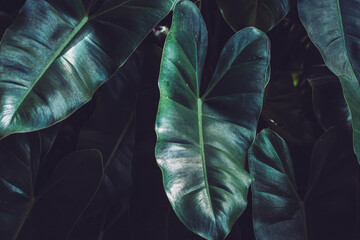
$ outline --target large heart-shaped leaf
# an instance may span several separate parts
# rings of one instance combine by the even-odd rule
[[[250,178],[244,167],[246,153],[255,135],[258,118],[261,110],[263,97],[264,87],[268,78],[269,60],[269,41],[264,33],[254,28],[247,28],[234,35],[225,46],[222,52],[215,72],[205,93],[201,95],[200,90],[200,83],[207,47],[207,36],[205,24],[198,10],[194,4],[188,1],[182,1],[176,5],[171,29],[165,44],[159,79],[160,95],[160,100],[156,124],[157,137],[156,154],[157,161],[163,173],[164,186],[168,197],[177,215],[186,226],[196,233],[207,239],[223,239],[229,232],[233,224],[244,210],[247,203],[247,194]]]
[[[292,239],[296,240],[311,239],[349,239],[356,219],[356,188],[357,168],[356,158],[352,150],[351,137],[342,127],[333,127],[324,133],[314,146],[307,190],[303,199],[298,196],[291,158],[285,142],[275,132],[266,129],[259,133],[249,151],[250,169],[253,181],[252,185],[253,203],[253,220],[255,235],[258,240],[277,239]]]
[[[267,31],[271,29],[283,19],[290,9],[292,0],[267,0],[263,1],[259,0],[217,0],[218,5],[227,23],[236,31],[240,30],[243,28],[250,26],[256,27],[264,31]]]
[[[100,212],[116,203],[123,202],[123,213],[127,208],[128,200],[132,183],[131,174],[132,159],[135,141],[134,136],[134,125],[135,107],[141,70],[142,58],[141,52],[135,52],[133,56],[125,63],[105,85],[98,100],[98,105],[95,111],[91,117],[81,130],[79,137],[78,149],[99,149],[103,157],[105,173],[102,184],[86,214],[88,216]]]
[[[123,63],[151,30],[170,10],[175,0],[104,0],[100,1],[78,0],[28,0],[20,12],[14,23],[6,32],[0,46],[0,137],[16,132],[23,132],[43,128],[62,120],[91,98],[95,90]]]
[[[360,164],[360,55],[357,53],[360,48],[360,39],[358,34],[360,31],[360,26],[359,22],[360,18],[359,0],[338,0],[334,1],[320,0],[316,1],[308,0],[300,0],[298,5],[300,18],[307,31],[310,38],[319,49],[323,57],[325,63],[333,73],[339,77],[343,90],[346,101],[349,106],[352,118],[354,149]]]
[[[40,192],[40,194],[35,194],[35,188],[38,172],[41,154],[40,137],[38,133],[14,135],[2,140],[0,144],[0,233],[3,240],[30,239],[37,239],[41,240],[54,239],[65,239],[82,213],[86,208],[98,188],[101,181],[103,172],[102,165],[101,154],[94,150],[83,151],[72,154],[67,157],[60,163],[55,172],[47,187]]]

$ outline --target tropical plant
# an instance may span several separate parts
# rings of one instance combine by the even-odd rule
[[[360,240],[360,183],[358,162],[360,158],[360,36],[359,0],[315,1],[270,0],[266,1],[242,0],[4,0],[0,5],[0,240],[100,240],[129,239],[184,240],[188,239],[229,240],[253,239],[262,240],[333,240]]]

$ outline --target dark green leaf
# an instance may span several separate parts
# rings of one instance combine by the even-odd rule
[[[113,228],[115,228],[119,232],[113,237],[120,238],[123,240],[128,240],[132,239],[130,236],[130,232],[129,219],[128,214],[122,214],[122,216],[119,216],[119,212],[123,213],[122,211],[123,205],[118,203],[118,206],[112,207],[105,211],[99,214],[88,217],[85,221],[81,221],[81,223],[76,226],[68,240],[103,240],[107,238],[108,235],[113,236]],[[119,221],[121,224],[120,226]]]
[[[315,115],[318,121],[324,130],[326,130],[332,126],[336,125],[341,126],[345,126],[351,129],[351,118],[350,111],[344,98],[341,85],[339,79],[329,71],[325,65],[318,65],[320,66],[313,67],[312,74],[307,78],[312,88],[313,94],[312,98]]]
[[[70,155],[62,161],[56,170],[46,189],[42,189],[41,194],[35,194],[35,190],[41,154],[40,137],[39,133],[32,133],[28,134],[17,134],[4,139],[0,143],[0,234],[3,240],[30,239],[64,239],[71,230],[73,226],[92,198],[99,186],[102,176],[102,163],[100,153],[94,150],[80,152]]]
[[[100,2],[87,0],[28,0],[14,22],[3,37],[0,48],[0,136],[5,136],[15,132],[24,132],[43,128],[62,120],[90,99],[97,88],[123,63],[151,30],[170,10],[175,0],[105,0]]]
[[[96,150],[87,150],[72,153],[63,159],[57,167],[48,185],[39,195],[35,197],[34,202],[30,206],[26,221],[19,235],[16,239],[23,240],[33,239],[46,240],[51,239],[58,240],[62,240],[67,238],[80,216],[85,210],[99,187],[103,176],[103,167],[101,154]]]
[[[292,0],[268,0],[264,1],[258,0],[217,0],[220,10],[228,24],[236,31],[240,30],[246,27],[251,26],[256,27],[264,31],[267,31],[271,29],[283,19],[290,9]]]
[[[310,38],[319,49],[323,57],[325,63],[333,73],[339,77],[343,89],[344,95],[351,112],[352,120],[354,148],[360,164],[360,85],[360,56],[358,52],[360,48],[360,40],[357,34],[360,32],[359,17],[360,10],[357,6],[359,4],[357,0],[339,0],[330,2],[325,0],[314,1],[310,0],[300,0],[298,5],[300,18],[307,31]]]
[[[308,226],[309,239],[313,240],[324,239],[334,240],[341,239],[350,239],[351,234],[356,222],[356,184],[358,173],[358,167],[355,155],[353,151],[351,136],[345,128],[335,126],[328,129],[320,138],[314,146],[309,174],[309,178],[307,190],[303,201],[305,205],[307,226]]]
[[[296,185],[291,158],[286,144],[277,134],[270,130],[263,130],[256,138],[249,151],[250,169],[253,181],[252,187],[253,199],[253,220],[255,235],[258,240],[275,239],[315,239],[349,239],[356,219],[356,194],[355,189],[357,173],[356,158],[353,153],[350,137],[342,127],[332,127],[319,139],[313,150],[308,187],[304,198],[300,199],[296,190]]]
[[[221,54],[217,67],[208,87],[204,94],[200,95],[200,83],[207,47],[207,37],[205,24],[198,10],[194,4],[188,1],[182,1],[176,5],[171,29],[165,44],[159,79],[160,95],[160,101],[156,124],[156,129],[158,140],[156,147],[156,155],[157,161],[162,170],[164,185],[167,195],[177,215],[184,224],[194,232],[207,239],[224,239],[236,220],[245,209],[247,202],[247,194],[250,178],[244,167],[246,153],[255,135],[257,122],[261,110],[264,88],[268,77],[269,59],[269,41],[265,34],[254,28],[247,28],[234,35],[225,46]]]
[[[265,129],[258,134],[249,151],[250,172],[252,177],[252,188],[253,222],[255,235],[258,240],[276,239],[281,240],[289,239],[298,240],[305,239],[305,235],[302,220],[302,202],[297,193],[295,180],[292,163],[288,149],[285,142],[276,133],[271,130]]]
[[[89,120],[81,130],[79,137],[78,149],[99,149],[103,156],[105,173],[102,184],[87,212],[85,217],[100,212],[116,203],[123,202],[123,206],[122,213],[128,208],[128,200],[132,183],[131,176],[131,170],[133,153],[135,141],[134,136],[134,124],[135,108],[140,77],[142,60],[142,56],[141,52],[136,52],[116,73],[105,85],[98,100],[98,105],[95,111]]]
[[[16,134],[0,141],[0,235],[3,240],[12,240],[16,238],[30,211],[34,202],[34,187],[38,171],[40,160],[40,154],[41,150],[40,145],[40,139],[38,133],[33,133],[29,134]]]

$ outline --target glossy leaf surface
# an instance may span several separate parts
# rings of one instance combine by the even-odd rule
[[[300,0],[298,5],[299,9],[299,14],[302,22],[307,31],[310,38],[319,49],[323,57],[325,63],[333,73],[339,77],[343,90],[344,96],[351,111],[354,143],[354,150],[360,162],[360,69],[360,56],[357,51],[360,47],[360,39],[358,35],[360,31],[360,26],[359,22],[360,10],[358,7],[360,3],[358,0],[344,0],[330,1],[322,0],[318,1],[306,0]]]
[[[312,240],[321,239],[349,239],[355,224],[356,216],[356,188],[357,168],[356,157],[352,150],[351,138],[344,128],[338,127],[333,127],[324,133],[315,145],[313,151],[308,184],[306,193],[303,199],[299,198],[296,191],[296,186],[290,154],[285,142],[275,133],[270,130],[263,130],[257,137],[249,152],[250,169],[253,180],[252,188],[253,198],[253,220],[255,233],[258,240],[275,239],[308,239]]]
[[[207,239],[223,239],[229,232],[231,227],[246,207],[248,187],[250,183],[250,178],[244,167],[246,153],[255,135],[257,122],[261,110],[264,88],[268,75],[269,59],[269,42],[265,34],[254,28],[247,28],[234,35],[225,46],[222,52],[215,72],[204,94],[200,94],[200,81],[207,48],[207,37],[205,24],[198,10],[194,4],[188,1],[182,1],[176,5],[171,29],[165,44],[159,79],[160,100],[156,124],[157,137],[156,154],[157,161],[163,173],[164,186],[168,197],[177,215],[184,224],[194,232]]]
[[[35,194],[35,190],[41,154],[40,137],[38,133],[33,133],[29,134],[19,134],[8,137],[0,142],[0,182],[0,232],[2,239],[6,240],[27,239],[65,239],[81,214],[83,212],[98,188],[102,177],[102,163],[100,153],[94,150],[80,152],[70,155],[60,163],[47,187],[40,192],[40,194]]]
[[[236,31],[240,30],[246,27],[252,26],[261,29],[259,30],[267,31],[271,29],[278,23],[282,20],[289,11],[291,6],[291,0],[217,0],[218,5],[227,23]]]
[[[300,240],[305,239],[304,228],[302,218],[301,200],[297,194],[296,185],[291,158],[285,142],[276,133],[271,130],[265,129],[258,134],[249,151],[250,171],[252,178],[252,196],[254,232],[257,240],[277,239],[281,240],[289,239]]]
[[[91,215],[107,208],[116,203],[123,202],[123,213],[127,207],[130,190],[132,183],[131,170],[134,147],[134,125],[135,107],[137,98],[138,86],[140,78],[142,58],[141,53],[136,52],[115,74],[104,86],[98,100],[98,104],[96,110],[80,132],[79,138],[78,149],[99,149],[103,157],[105,174],[101,186],[87,212],[86,215]]]
[[[11,27],[6,32],[0,45],[0,137],[16,132],[24,132],[43,128],[62,120],[90,99],[95,90],[124,62],[156,24],[170,11],[174,0],[106,0],[100,1],[74,0],[28,0]]]

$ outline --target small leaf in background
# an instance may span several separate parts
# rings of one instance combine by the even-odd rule
[[[180,220],[192,231],[207,239],[224,239],[234,223],[247,206],[247,193],[250,182],[249,176],[244,168],[246,153],[255,135],[257,122],[262,106],[264,88],[268,79],[270,56],[270,46],[269,41],[265,34],[254,28],[247,28],[235,34],[226,45],[221,53],[217,67],[208,87],[204,94],[200,95],[200,82],[207,49],[207,37],[205,24],[198,10],[194,4],[188,1],[181,1],[176,5],[171,29],[165,44],[159,79],[160,101],[156,124],[157,142],[155,151],[158,164],[162,170],[164,185],[168,198]]]
[[[316,118],[319,123],[325,131],[334,125],[347,127],[351,132],[351,116],[350,111],[344,98],[341,85],[339,79],[333,73],[329,71],[326,65],[317,65],[312,68],[311,72],[307,78],[312,88],[312,92],[313,105]]]
[[[358,50],[360,47],[360,40],[358,36],[360,29],[359,21],[360,12],[358,0],[344,0],[332,1],[320,0],[316,1],[308,0],[299,0],[298,5],[300,18],[310,38],[320,51],[325,63],[328,67],[340,80],[346,101],[350,109],[352,120],[354,148],[355,153],[358,157],[359,164],[360,162],[360,71],[360,60]]]
[[[296,240],[308,239],[312,240],[325,239],[335,240],[340,239],[350,239],[356,218],[356,182],[358,171],[355,155],[352,150],[351,137],[343,127],[330,127],[314,145],[306,195],[301,199],[297,192],[291,157],[285,142],[274,132],[267,129],[260,132],[249,151],[250,170],[253,181],[252,185],[253,203],[253,219],[254,229],[257,240],[278,239],[292,239]]]
[[[22,8],[14,23],[9,27],[0,44],[0,138],[13,133],[42,129],[62,120],[71,114],[90,99],[97,88],[107,80],[127,59],[156,24],[167,15],[173,4],[174,0],[136,0],[122,1],[110,0],[98,2],[65,0],[61,1],[53,0],[28,0]]]
[[[220,9],[225,19],[234,31],[237,31],[250,26],[255,27],[263,31],[268,31],[271,29],[281,21],[289,11],[291,7],[293,0],[268,0],[264,1],[258,0],[217,0]]]

